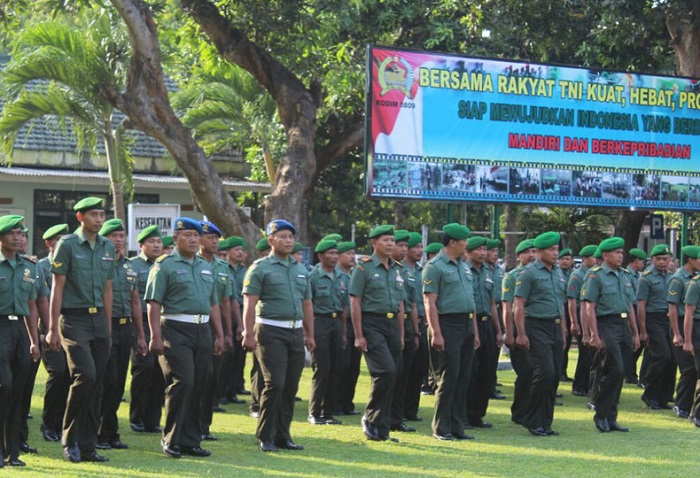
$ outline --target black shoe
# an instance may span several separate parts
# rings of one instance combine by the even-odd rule
[[[591,401],[587,402],[586,407],[587,408],[592,411],[596,411],[596,407]]]
[[[659,402],[659,405],[660,409],[668,410],[672,410],[674,408],[671,406],[667,404],[669,403],[665,402]]]
[[[259,447],[261,451],[266,452],[274,452],[278,451],[278,449],[272,441],[262,441],[262,439],[259,443]]]
[[[356,410],[352,410],[348,411],[343,411],[342,414],[345,415],[351,416],[356,415],[360,415],[358,414],[362,413]]]
[[[584,397],[588,395],[587,392],[579,390],[572,390],[572,395],[576,396],[580,396]]]
[[[457,432],[458,433],[451,433],[454,438],[454,439],[459,441],[466,440],[473,440],[475,436],[471,435]]]
[[[561,375],[559,381],[562,382],[572,382],[572,379],[570,378],[566,375]]]
[[[295,401],[298,402],[302,401],[301,397],[295,396]]]
[[[395,443],[399,443],[399,441],[397,438],[391,437],[391,436],[387,434],[388,435],[380,435],[379,437],[379,441],[389,441]]]
[[[545,432],[547,436],[559,436],[560,434],[559,432],[547,427],[545,427]]]
[[[556,406],[562,406],[564,405],[563,402],[557,401],[555,401],[554,404]]]
[[[213,407],[212,411],[216,413],[226,413],[226,410],[223,408],[217,405],[214,407]]]
[[[142,433],[146,431],[143,423],[134,422],[130,422],[130,426],[133,432]]]
[[[646,404],[649,409],[654,410],[659,410],[662,408],[661,406],[656,400],[650,399],[643,395],[639,398]]]
[[[528,430],[532,435],[537,436],[543,437],[547,436],[547,431],[542,427],[537,427],[535,428],[529,428]]]
[[[208,450],[203,449],[199,446],[189,447],[181,446],[181,454],[190,456],[199,457],[209,457],[212,453]]]
[[[211,432],[205,432],[201,437],[202,440],[205,441],[218,441],[218,438],[210,433]]]
[[[108,462],[110,458],[100,455],[95,450],[82,454],[81,459],[82,462],[90,462],[101,463]]]
[[[30,454],[37,454],[38,450],[34,447],[30,446],[26,441],[22,442],[19,446],[19,450],[23,453]]]
[[[482,420],[478,420],[480,421],[470,422],[470,425],[475,428],[491,428],[494,426],[490,423]]]
[[[120,450],[121,449],[129,449],[129,446],[121,441],[120,439],[116,439],[109,442],[109,444],[112,449]]]
[[[230,403],[235,404],[245,404],[248,402],[245,400],[240,399],[236,396],[234,396],[228,399],[229,404]]]
[[[611,430],[607,418],[602,418],[594,417],[593,420],[597,429],[601,432],[610,432]]]
[[[145,433],[160,433],[164,430],[158,425],[157,425],[153,427],[145,427],[144,430]]]
[[[637,387],[640,388],[645,389],[646,387],[646,383],[645,383],[640,380],[637,383]]]
[[[275,446],[280,449],[294,450],[299,451],[304,450],[304,446],[295,443],[290,439],[291,440],[277,441],[275,442]]]
[[[169,443],[161,441],[162,447],[164,454],[170,457],[175,458],[180,458],[182,455],[180,447],[177,445],[173,445]]]
[[[249,416],[252,418],[258,419],[260,415],[259,411],[250,411]]]
[[[626,379],[625,378],[625,383],[630,384],[638,384],[638,379],[635,377],[631,377]]]
[[[559,392],[556,392],[555,395],[556,398],[563,398],[563,394]]]
[[[18,467],[22,467],[26,466],[26,463],[18,458],[11,458],[5,461],[4,460],[4,465]]]
[[[455,441],[456,437],[451,433],[446,434],[442,435],[435,433],[433,433],[433,437],[441,441]]]
[[[241,389],[237,391],[237,395],[242,395],[247,396],[251,395],[251,392],[247,390],[243,389]]]
[[[81,461],[81,454],[79,448],[77,444],[74,444],[70,446],[63,446],[63,452],[64,456],[69,462],[77,463]]]
[[[421,387],[421,395],[434,395],[435,391],[431,388],[426,386],[427,387]]]
[[[609,430],[611,431],[628,432],[629,428],[621,425],[616,421],[610,421],[608,422]]]
[[[490,398],[492,399],[501,400],[505,400],[506,398],[505,396],[498,391],[496,390],[495,390],[491,392]]]
[[[51,442],[55,442],[60,440],[60,435],[58,434],[54,431],[46,426],[47,425],[42,424],[40,428],[43,437],[45,441]]]
[[[112,448],[110,444],[107,442],[100,442],[98,441],[95,446],[97,448],[95,449],[104,450],[109,450]]]
[[[407,425],[406,423],[402,421],[397,425],[391,427],[392,432],[393,431],[398,431],[408,433],[414,432],[417,430],[416,429]]]
[[[341,425],[342,423],[341,421],[337,419],[330,415],[324,415],[319,418],[322,420],[324,420],[327,425]]]
[[[419,422],[423,420],[420,416],[414,415],[412,416],[408,416],[404,417],[404,420],[412,422]]]
[[[367,420],[364,415],[361,420],[362,428],[363,432],[368,439],[374,441],[379,441],[380,437],[378,432],[376,428]]]
[[[309,415],[307,419],[307,420],[310,424],[317,425],[324,425],[327,423],[326,420],[321,417],[317,417],[313,415]]]
[[[693,418],[689,418],[689,419],[695,426],[700,428],[700,418],[694,417]]]
[[[674,405],[673,410],[675,414],[678,418],[688,419],[689,417],[689,412],[683,410],[676,406],[675,407]]]

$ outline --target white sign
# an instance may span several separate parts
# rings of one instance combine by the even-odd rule
[[[128,210],[129,222],[128,227],[129,235],[128,248],[131,252],[139,250],[137,239],[142,230],[154,224],[158,225],[162,235],[169,236],[173,235],[173,225],[176,218],[180,216],[180,204],[128,204]]]

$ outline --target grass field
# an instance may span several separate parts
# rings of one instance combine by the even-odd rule
[[[212,431],[221,440],[203,445],[214,453],[207,459],[183,458],[176,460],[165,457],[160,449],[159,436],[133,433],[128,426],[128,404],[122,404],[119,415],[123,441],[130,445],[132,449],[103,452],[112,461],[101,465],[86,463],[73,464],[63,461],[60,444],[44,442],[39,431],[45,374],[42,366],[37,382],[32,412],[30,443],[39,448],[39,455],[22,455],[28,466],[23,469],[5,467],[0,472],[0,476],[78,476],[111,478],[122,477],[190,477],[213,476],[252,477],[270,476],[289,477],[364,477],[385,476],[420,477],[475,476],[528,477],[532,476],[571,477],[610,476],[615,478],[637,476],[662,477],[695,477],[700,469],[697,459],[700,431],[687,421],[676,418],[670,411],[648,411],[640,400],[641,390],[633,385],[624,385],[619,421],[632,429],[629,433],[598,433],[592,421],[592,413],[585,408],[585,399],[570,395],[570,384],[561,384],[564,405],[556,408],[553,428],[561,432],[559,437],[533,437],[523,428],[511,422],[509,409],[514,375],[512,371],[498,372],[507,400],[491,400],[486,419],[494,424],[494,429],[475,430],[476,440],[465,442],[439,442],[431,437],[430,424],[434,402],[434,397],[422,397],[420,415],[425,419],[417,424],[417,434],[394,433],[401,443],[367,441],[362,434],[359,416],[340,416],[342,426],[314,426],[306,423],[311,370],[305,368],[299,394],[305,400],[297,403],[292,432],[295,441],[307,447],[303,452],[282,451],[271,454],[260,453],[254,436],[255,420],[247,416],[247,405],[226,405],[227,413],[215,414]],[[356,405],[361,411],[368,393],[368,377],[364,369],[357,388]],[[569,374],[573,376],[576,351],[572,351]]]

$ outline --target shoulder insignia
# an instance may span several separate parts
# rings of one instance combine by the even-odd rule
[[[676,291],[669,291],[669,295],[674,296],[678,294],[678,292]]]
[[[400,268],[404,268],[404,265],[399,261],[394,260],[395,265]]]
[[[620,270],[621,270],[625,273],[629,275],[631,275],[630,271],[625,268],[620,268]]]
[[[508,287],[503,287],[503,292],[509,292],[510,290],[510,288]]]
[[[28,261],[34,264],[38,263],[36,259],[26,255],[22,255],[22,257],[23,259]]]
[[[591,272],[596,272],[601,269],[601,266],[595,266],[589,270],[591,270]]]
[[[650,270],[645,270],[645,271],[641,273],[643,274],[641,275],[646,276],[652,273],[652,271]]]
[[[362,271],[366,270],[361,266],[358,264],[357,263],[356,268]]]
[[[162,261],[171,256],[168,254],[163,254],[157,258],[155,262],[158,263],[162,262]]]
[[[365,263],[369,262],[371,261],[371,257],[365,257],[361,259],[360,262]]]
[[[425,278],[427,279],[423,279],[425,280],[423,281],[425,285],[430,285],[432,282],[432,280]]]
[[[53,261],[52,264],[52,266],[56,268],[60,268],[63,264],[62,262]]]
[[[693,278],[691,278],[692,281],[696,281],[700,280],[700,275],[696,275],[698,276],[694,276]]]

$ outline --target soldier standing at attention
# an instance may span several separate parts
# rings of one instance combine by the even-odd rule
[[[346,326],[343,332],[343,356],[339,398],[339,412],[345,415],[355,415],[360,413],[355,410],[354,401],[356,386],[360,371],[361,353],[354,345],[354,332],[351,320],[347,320],[348,310],[346,314]],[[338,242],[338,264],[336,269],[344,278],[345,289],[342,293],[344,308],[349,309],[349,284],[352,271],[356,264],[355,257],[355,243],[350,241]]]
[[[6,466],[26,466],[19,458],[20,451],[22,402],[26,379],[30,372],[32,359],[36,362],[40,356],[38,341],[38,318],[36,304],[37,290],[35,265],[23,258],[19,253],[24,234],[23,217],[16,215],[0,216],[0,428],[3,432],[0,436],[0,468]],[[24,336],[27,332],[30,339],[28,346]]]
[[[71,377],[71,383],[63,423],[62,444],[65,458],[72,462],[107,462],[107,458],[95,452],[101,407],[103,380],[111,348],[112,308],[113,304],[112,281],[116,276],[115,251],[113,244],[98,234],[105,220],[104,199],[97,197],[88,197],[75,204],[74,209],[81,225],[77,233],[64,236],[58,243],[52,265],[53,283],[50,303],[51,313],[47,343],[50,348],[56,348],[61,344],[65,352]]]
[[[633,384],[638,384],[637,367],[637,363],[638,359],[645,347],[643,342],[640,347],[635,351],[626,345],[623,348],[623,357],[625,361],[625,382]],[[638,288],[640,273],[645,267],[646,262],[648,258],[647,254],[643,250],[636,248],[629,249],[630,260],[626,268],[632,277],[635,294]],[[637,309],[637,303],[636,297],[633,306],[636,313]],[[637,320],[639,319],[637,313]]]
[[[684,329],[684,336],[683,351],[690,356],[693,357],[696,373],[700,378],[700,275],[695,275],[687,285],[685,298]],[[688,418],[696,427],[700,427],[700,379],[696,383],[693,403]],[[687,253],[688,256],[694,259],[700,259],[700,247]]]
[[[575,373],[572,385],[572,394],[576,396],[588,396],[589,388],[590,370],[592,361],[591,352],[587,344],[583,340],[583,332],[586,331],[587,343],[590,339],[587,326],[582,320],[580,302],[581,297],[580,295],[583,284],[589,270],[596,265],[594,255],[598,246],[594,245],[587,245],[581,249],[580,254],[582,261],[582,265],[570,275],[567,288],[567,305],[571,322],[570,327],[571,333],[575,336],[577,341],[578,357]]]
[[[271,254],[254,262],[247,272],[243,287],[244,301],[244,325],[243,344],[246,349],[255,352],[265,382],[260,398],[260,412],[256,433],[261,451],[272,452],[280,449],[303,450],[303,446],[295,443],[291,437],[290,428],[293,417],[296,394],[305,359],[304,344],[312,353],[315,348],[311,292],[305,267],[291,257],[296,229],[290,222],[278,219],[270,222],[266,228],[268,242],[271,248]]]
[[[460,259],[466,249],[470,231],[466,226],[456,223],[443,225],[443,249],[426,264],[423,273],[423,290],[428,328],[428,339],[431,347],[430,356],[436,383],[435,413],[432,424],[433,435],[436,439],[444,441],[472,439],[475,437],[463,433],[467,422],[467,399],[475,347],[479,348],[479,339],[475,315],[474,289],[472,283],[474,279],[468,265]]]
[[[243,298],[242,293],[243,284],[247,270],[244,261],[246,255],[245,250],[247,245],[241,236],[230,236],[225,242],[229,272],[233,278],[232,299],[236,304],[232,308],[232,325],[235,329],[236,336],[234,342],[233,350],[226,357],[222,366],[222,377],[224,377],[222,393],[222,398],[226,398],[229,403],[244,404],[245,400],[239,399],[237,395],[250,395],[249,391],[245,390],[244,371],[246,356],[246,352],[241,343],[241,335],[243,330],[242,315]]]
[[[635,314],[632,305],[635,299],[635,294],[630,275],[622,266],[624,255],[624,240],[618,236],[602,240],[599,246],[603,256],[603,264],[589,269],[581,291],[581,300],[585,302],[582,312],[584,316],[583,323],[590,329],[590,347],[596,351],[594,359],[597,365],[598,372],[595,415],[593,420],[597,429],[602,432],[616,431],[627,432],[629,429],[620,425],[617,421],[618,412],[617,408],[623,383],[624,368],[621,345],[626,339],[623,328],[630,327],[635,350],[639,345],[639,336],[637,331]]]
[[[335,269],[338,261],[338,243],[333,240],[323,240],[314,247],[320,262],[314,267],[309,275],[314,316],[315,349],[311,356],[311,366],[313,371],[308,421],[316,425],[338,425],[342,423],[332,416],[338,408],[337,394],[340,384],[340,371],[342,356],[342,343],[343,331],[346,326],[346,309],[344,296],[347,292],[347,278]]]
[[[260,397],[264,385],[264,381],[260,369],[260,365],[256,354],[252,352],[252,364],[250,374],[251,400],[250,409],[250,416],[253,418],[259,418],[259,409]],[[263,258],[268,256],[270,252],[270,244],[267,237],[262,237],[256,244],[256,250],[259,258]]]
[[[486,246],[487,252],[484,264],[492,271],[494,283],[494,300],[496,307],[500,329],[504,334],[505,328],[503,318],[500,314],[502,307],[502,284],[505,274],[503,269],[499,264],[499,251],[500,239],[488,239]],[[502,400],[506,398],[497,388],[497,377],[498,365],[501,349],[500,345],[493,350],[494,355],[493,362],[495,366],[492,379],[493,384],[490,398],[495,399]],[[503,341],[503,335],[501,335],[499,340]]]
[[[42,359],[48,375],[45,386],[44,401],[41,430],[44,440],[51,442],[59,441],[61,436],[62,423],[68,393],[69,381],[68,368],[65,353],[60,347],[55,350],[51,350],[43,344],[43,339],[40,344],[42,349]],[[37,262],[37,266],[43,270],[46,283],[50,291],[52,285],[52,276],[50,270],[56,245],[62,236],[69,233],[69,228],[67,224],[59,224],[48,228],[43,237],[49,252],[47,256]],[[49,328],[49,323],[40,322],[40,332],[44,340]]]
[[[146,350],[146,354],[142,354],[137,350],[131,350],[131,380],[130,427],[135,432],[158,433],[162,431],[160,424],[165,386],[163,373],[156,355]],[[152,225],[143,229],[138,236],[137,240],[141,251],[139,255],[131,259],[131,267],[137,273],[138,294],[142,310],[142,321],[144,333],[144,339],[147,343],[151,340],[150,328],[148,324],[147,305],[144,298],[149,274],[157,258],[163,254],[163,245],[161,233],[157,225]],[[132,321],[140,320],[132,315]]]
[[[126,236],[121,218],[106,220],[99,233],[113,244],[115,249],[115,257],[116,275],[112,282],[113,292],[112,323],[112,347],[102,383],[104,383],[100,425],[98,431],[97,449],[127,449],[129,447],[119,439],[117,414],[124,392],[132,346],[134,346],[138,354],[144,355],[147,350],[143,328],[141,303],[138,292],[138,274],[132,269],[131,264],[123,255]]]
[[[516,346],[515,341],[517,336],[513,313],[514,298],[516,279],[520,271],[528,264],[536,260],[536,250],[533,246],[533,240],[529,239],[521,242],[517,245],[516,252],[518,259],[518,266],[507,273],[504,278],[502,286],[502,301],[505,330],[504,342],[510,350],[511,363],[516,374],[516,378],[514,386],[513,403],[511,407],[511,420],[515,423],[521,424],[526,412],[529,390],[529,384],[531,373],[525,349]]]
[[[197,255],[200,245],[199,238],[203,228],[198,221],[183,216],[175,220],[174,242],[176,246],[171,255],[160,256],[150,272],[145,295],[151,332],[150,351],[158,355],[165,379],[165,424],[161,443],[163,451],[167,456],[179,459],[183,454],[198,457],[207,457],[212,453],[200,447],[202,436],[200,422],[202,399],[213,354],[220,355],[224,349],[224,338],[215,284],[216,276],[209,263]],[[216,337],[212,341],[212,331]]]
[[[692,245],[687,245],[682,248],[685,264],[674,273],[669,282],[667,299],[669,307],[668,315],[672,332],[673,353],[680,370],[680,376],[677,385],[675,403],[673,410],[677,417],[688,419],[693,402],[695,386],[698,378],[692,357],[683,351],[683,345],[686,337],[692,342],[692,338],[684,334],[684,321],[685,305],[684,300],[686,293],[686,289],[692,279],[700,270],[700,260],[696,259],[699,247]]]
[[[372,383],[370,394],[362,421],[363,432],[368,439],[377,441],[398,440],[389,438],[392,396],[397,374],[401,365],[404,334],[404,302],[405,294],[404,281],[399,267],[391,258],[395,245],[393,228],[389,225],[380,225],[371,230],[369,236],[374,252],[371,257],[362,259],[353,271],[349,288],[351,313],[355,337],[355,346],[364,354]]]
[[[651,410],[665,409],[671,409],[668,402],[673,393],[675,382],[676,366],[672,353],[672,348],[668,318],[667,287],[671,277],[667,272],[667,267],[671,256],[668,245],[660,244],[653,248],[651,252],[652,264],[642,274],[639,280],[637,295],[637,303],[639,319],[639,334],[642,342],[647,342],[647,351],[650,355],[650,360],[646,387],[641,398]]]
[[[483,236],[474,236],[467,241],[468,259],[467,263],[473,278],[472,284],[475,304],[476,324],[480,341],[480,346],[475,352],[472,366],[471,381],[469,386],[467,416],[469,425],[476,428],[491,428],[492,424],[483,420],[487,410],[494,383],[493,378],[498,365],[496,352],[501,347],[503,334],[501,330],[494,298],[494,283],[493,272],[489,267],[484,265],[487,252],[487,238]]]
[[[560,434],[551,428],[554,411],[554,399],[560,374],[565,326],[561,323],[564,316],[564,294],[566,286],[564,277],[556,263],[560,238],[558,233],[550,231],[536,237],[533,244],[539,251],[539,258],[521,270],[516,280],[514,316],[517,330],[516,344],[526,349],[532,371],[527,409],[522,423],[534,436],[549,436]]]
[[[571,378],[569,378],[567,373],[568,365],[568,356],[573,336],[571,329],[571,320],[569,316],[569,312],[566,302],[565,305],[565,320],[567,333],[564,339],[565,343],[565,347],[563,351],[562,367],[559,382],[572,382]],[[561,250],[558,256],[558,263],[567,284],[573,271],[574,259],[572,250],[568,248]]]

